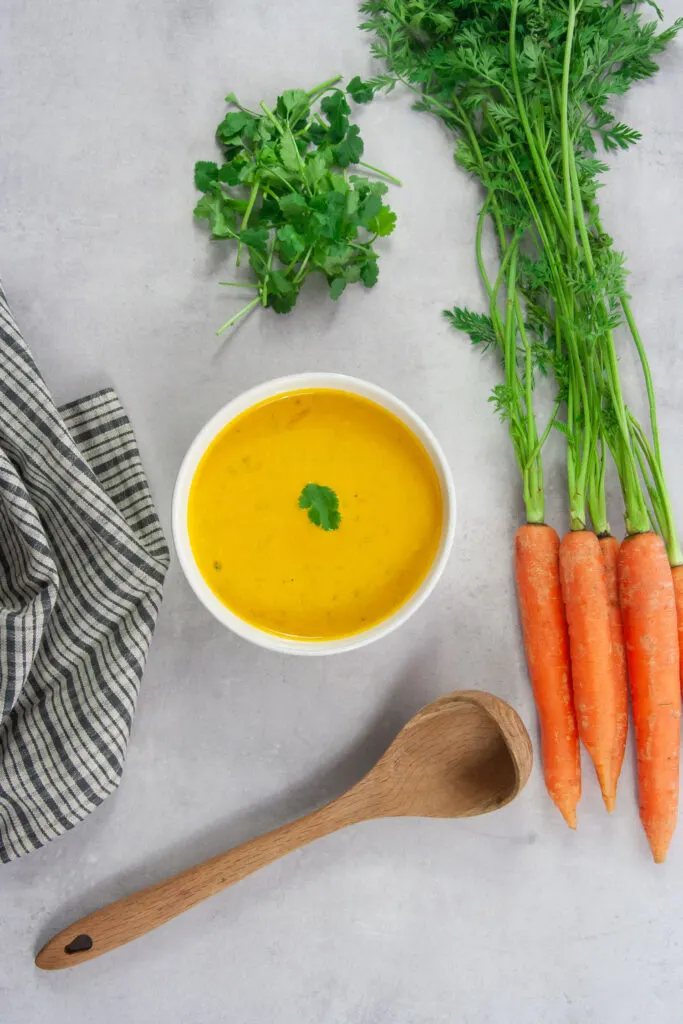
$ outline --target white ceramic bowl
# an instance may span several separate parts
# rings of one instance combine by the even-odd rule
[[[400,400],[378,386],[349,376],[330,373],[306,373],[272,380],[259,385],[235,398],[214,415],[200,431],[191,445],[180,467],[173,496],[172,525],[175,546],[182,569],[194,592],[207,609],[224,625],[240,636],[258,645],[278,652],[303,655],[323,655],[356,649],[387,635],[404,623],[428,597],[442,574],[452,547],[456,514],[455,493],[451,473],[440,445],[425,423]],[[188,500],[192,479],[205,452],[213,440],[229,422],[251,407],[267,399],[296,390],[321,388],[345,391],[370,399],[396,416],[418,437],[432,460],[441,486],[443,506],[443,525],[439,548],[426,577],[413,595],[388,618],[363,632],[344,638],[321,641],[304,641],[280,637],[251,625],[231,612],[212,591],[197,567],[190,544],[187,521]]]

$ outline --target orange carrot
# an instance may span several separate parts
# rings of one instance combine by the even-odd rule
[[[518,529],[515,538],[515,572],[524,643],[530,678],[540,722],[544,777],[549,794],[571,828],[576,828],[576,809],[581,793],[580,761],[577,728],[572,698],[568,638],[559,575],[559,536],[548,525],[527,523]]]
[[[683,565],[674,565],[672,569],[677,616],[679,655],[679,665],[681,688],[683,693]]]
[[[586,530],[575,530],[563,537],[559,552],[560,578],[569,634],[572,682],[579,735],[595,766],[605,804],[610,813],[614,808],[616,789],[613,777],[613,765],[616,736],[616,695],[618,687],[617,671],[613,660],[608,593],[599,542],[594,532]]]
[[[681,708],[678,639],[674,587],[664,542],[654,533],[634,534],[622,543],[619,555],[619,589],[635,728],[640,815],[656,864],[664,861],[676,824],[678,809],[680,722]]]
[[[624,639],[618,587],[618,558],[620,546],[618,540],[610,535],[604,535],[598,538],[602,555],[609,606],[610,625],[612,645],[612,655],[617,677],[616,704],[616,731],[613,761],[613,783],[615,791],[623,764],[628,730],[628,680]]]

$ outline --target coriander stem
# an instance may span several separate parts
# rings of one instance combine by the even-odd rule
[[[276,239],[276,235],[273,235],[271,242],[267,263],[264,274],[261,290],[261,300],[264,307],[267,305],[268,291],[268,279],[270,272],[275,249]]]
[[[249,108],[245,107],[239,100],[235,95],[231,101],[226,97],[226,102],[232,102],[239,110],[252,116],[253,117],[258,117],[259,115],[254,111]]]
[[[232,282],[222,281],[218,283],[223,286],[233,287],[237,288],[258,289],[259,287],[257,284],[245,282]]]
[[[297,191],[292,184],[277,171],[273,166],[268,167],[268,172],[282,182],[293,194]]]
[[[310,187],[306,178],[306,172],[305,165],[297,145],[290,127],[288,126],[286,130],[288,135],[292,142],[295,151],[301,179],[305,190],[309,197],[313,195]]]
[[[309,260],[313,250],[314,246],[312,244],[308,249],[305,254],[301,265],[297,273],[294,278],[294,283],[298,283],[303,276],[304,272]]]
[[[321,93],[327,90],[340,81],[342,77],[340,74],[315,87],[307,92],[308,97],[313,100]]]
[[[386,178],[390,181],[398,186],[402,186],[402,181],[383,170],[361,160],[355,162],[360,166],[361,166],[378,174]]]
[[[259,189],[259,181],[258,176],[253,183],[247,207],[243,216],[240,228],[240,233],[244,231],[248,225],[249,219],[254,206]],[[242,247],[243,243],[240,237],[238,244],[236,260],[236,267],[240,266]]]
[[[261,304],[261,298],[260,295],[250,302],[224,324],[216,333],[218,335],[222,334],[225,330],[231,326],[239,319],[245,315],[257,305]]]
[[[271,121],[278,132],[281,136],[283,133],[283,129],[280,123],[271,110],[267,106],[264,101],[261,101],[260,106],[270,121]]]

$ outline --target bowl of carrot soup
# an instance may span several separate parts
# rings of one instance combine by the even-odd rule
[[[300,654],[326,654],[357,648],[394,631],[424,602],[443,571],[452,545],[455,522],[455,495],[450,471],[440,446],[426,424],[401,401],[375,385],[341,374],[302,374],[267,382],[236,398],[217,413],[197,435],[180,467],[173,500],[173,535],[181,566],[195,594],[217,619],[243,638],[277,651]]]

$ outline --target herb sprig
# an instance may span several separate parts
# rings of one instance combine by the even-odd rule
[[[326,531],[333,531],[339,528],[341,521],[338,496],[331,488],[315,483],[308,483],[302,490],[298,501],[299,509],[308,510],[308,517],[310,522]]]
[[[232,287],[253,288],[258,294],[219,329],[219,334],[259,305],[284,315],[294,307],[305,280],[314,272],[325,275],[331,299],[338,300],[348,284],[362,282],[368,289],[378,281],[378,254],[374,248],[375,239],[392,234],[397,217],[383,199],[388,189],[386,184],[349,171],[357,165],[400,185],[400,181],[361,160],[365,148],[357,125],[351,122],[347,95],[361,104],[370,101],[374,92],[356,77],[343,92],[334,78],[308,91],[297,89],[283,92],[272,109],[263,101],[258,112],[244,107],[232,92],[225,99],[233,107],[217,127],[217,140],[223,151],[223,162],[201,161],[195,165],[195,185],[204,194],[194,209],[195,218],[208,220],[213,240],[232,239],[237,245],[237,267],[245,253],[255,278],[254,283],[222,282]]]

